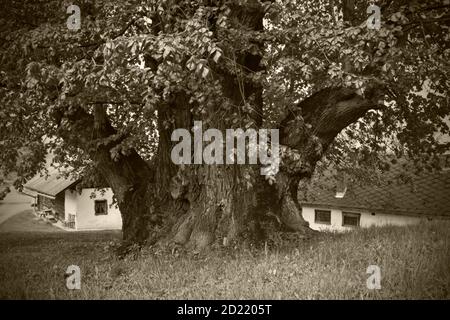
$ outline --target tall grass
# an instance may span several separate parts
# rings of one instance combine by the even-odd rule
[[[0,298],[45,299],[116,299],[120,298],[169,299],[450,299],[450,222],[442,222],[430,222],[415,226],[360,229],[344,234],[328,233],[319,235],[313,239],[301,241],[280,247],[270,247],[266,250],[217,250],[205,255],[174,254],[145,250],[135,259],[118,260],[111,252],[109,244],[119,238],[119,233],[48,233],[18,233],[0,234]],[[81,268],[81,290],[67,290],[64,275],[68,266],[74,264]],[[365,283],[369,276],[366,272],[368,265],[378,265],[381,270],[381,290],[369,290]]]

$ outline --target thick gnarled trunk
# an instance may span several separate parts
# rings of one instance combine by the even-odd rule
[[[105,106],[95,106],[94,116],[80,109],[73,115],[66,115],[66,121],[74,122],[73,130],[87,126],[93,128],[94,134],[79,135],[78,140],[96,163],[100,173],[114,191],[123,219],[123,237],[126,244],[140,243],[171,242],[197,250],[208,248],[214,243],[226,244],[243,236],[262,240],[273,227],[292,232],[309,233],[307,224],[302,217],[297,197],[298,182],[302,179],[310,177],[318,160],[322,157],[328,146],[341,130],[364,114],[367,110],[377,107],[376,95],[367,91],[365,99],[349,89],[335,88],[321,91],[304,100],[280,124],[280,170],[275,177],[275,181],[272,185],[260,174],[260,165],[193,165],[177,166],[171,160],[170,153],[174,143],[169,137],[174,128],[191,128],[193,120],[183,98],[175,99],[173,107],[164,109],[174,114],[159,112],[160,136],[158,153],[150,165],[134,151],[112,158],[111,151],[122,139],[108,121]],[[164,118],[174,116],[176,120],[170,128],[163,127]],[[209,124],[223,130],[227,127],[218,118]],[[96,145],[97,139],[114,137],[109,144]],[[64,138],[72,134],[61,129],[60,136]]]
[[[262,240],[273,227],[283,230],[309,235],[311,231],[302,216],[297,194],[299,182],[312,176],[317,161],[324,155],[329,145],[340,131],[363,115],[370,109],[377,108],[376,95],[369,91],[364,98],[356,92],[341,87],[319,91],[295,107],[297,111],[289,114],[280,126],[280,170],[275,176],[275,180],[272,184],[260,174],[260,165],[195,165],[175,166],[166,154],[159,154],[158,169],[165,173],[172,172],[169,185],[165,175],[161,175],[161,180],[156,179],[155,185],[167,186],[160,195],[158,207],[167,224],[158,238],[199,250],[209,247],[212,243],[226,244],[243,236],[258,240]],[[160,151],[170,152],[173,144],[169,139],[161,139],[160,144]],[[193,124],[193,118],[183,117],[182,127],[189,129]],[[224,126],[220,118],[208,123],[223,130]],[[180,113],[180,109],[172,108],[175,112]],[[167,132],[161,136],[169,136]]]

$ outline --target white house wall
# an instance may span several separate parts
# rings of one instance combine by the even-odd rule
[[[342,210],[316,207],[304,207],[302,209],[302,215],[305,220],[309,222],[310,227],[315,230],[324,231],[344,231],[353,229],[353,227],[342,226]],[[406,225],[419,223],[422,219],[420,217],[401,215],[383,214],[377,213],[373,215],[369,212],[354,210],[344,210],[347,212],[357,213],[361,214],[360,219],[360,227],[392,225],[402,226]],[[315,210],[324,210],[331,211],[331,223],[329,224],[315,223]]]
[[[71,191],[70,189],[66,189],[65,192],[65,204],[64,202],[65,216],[66,220],[68,219],[69,215],[76,215],[77,211],[77,197],[78,193],[75,191]]]
[[[120,211],[116,205],[111,205],[113,202],[113,191],[109,188],[103,193],[92,188],[82,189],[81,195],[78,191],[66,191],[66,206],[70,208],[72,211],[76,210],[76,230],[105,230],[122,229],[122,221]],[[108,208],[107,215],[95,215],[95,200],[107,200]],[[93,191],[97,197],[91,198]],[[74,201],[76,202],[75,209],[74,208]],[[68,212],[66,208],[66,216]]]

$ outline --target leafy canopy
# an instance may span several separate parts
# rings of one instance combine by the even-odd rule
[[[253,126],[251,112],[257,109],[254,96],[237,106],[223,95],[223,85],[216,73],[224,71],[236,77],[237,81],[250,80],[264,87],[264,104],[263,117],[266,125],[273,127],[301,101],[315,92],[328,87],[342,87],[353,88],[363,94],[370,87],[376,85],[383,89],[385,107],[368,113],[341,133],[327,154],[327,159],[343,166],[355,168],[362,163],[367,164],[386,153],[418,155],[424,152],[430,155],[443,152],[448,146],[437,141],[437,135],[449,135],[448,115],[450,110],[448,98],[450,50],[449,45],[449,0],[419,1],[376,1],[381,8],[381,30],[371,30],[366,27],[368,1],[304,0],[254,1],[250,0],[206,1],[79,0],[75,3],[81,8],[81,28],[77,31],[69,30],[66,25],[68,15],[65,11],[72,1],[41,0],[27,1],[8,1],[1,11],[0,48],[0,170],[18,172],[17,186],[21,184],[42,166],[46,153],[52,150],[56,162],[72,168],[74,175],[93,170],[93,163],[89,151],[108,141],[97,139],[87,142],[80,138],[80,126],[59,120],[81,108],[91,115],[96,104],[107,105],[107,114],[117,133],[107,139],[121,141],[111,152],[112,159],[135,149],[147,160],[154,155],[158,144],[157,109],[170,107],[175,93],[183,91],[194,115],[204,116],[210,105],[220,105],[225,115],[224,121],[238,127]],[[255,31],[242,28],[230,8],[256,6],[264,10],[264,30]],[[262,56],[260,71],[247,72],[235,57],[243,51]],[[82,126],[82,131],[91,132],[93,127]],[[164,119],[167,125],[174,119]]]

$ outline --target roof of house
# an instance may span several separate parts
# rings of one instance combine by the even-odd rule
[[[307,205],[328,208],[338,208],[342,210],[349,209],[361,209],[376,213],[415,215],[436,216],[445,216],[450,217],[450,170],[444,170],[439,172],[416,174],[408,173],[409,181],[400,181],[399,176],[399,168],[397,167],[382,175],[381,184],[352,185],[347,185],[347,189],[342,198],[336,197],[336,189],[315,185],[310,186],[308,191],[299,199],[302,205]]]
[[[77,182],[77,180],[69,178],[63,178],[56,168],[50,168],[48,174],[49,175],[40,176],[42,175],[38,174],[30,180],[24,185],[25,188],[51,197],[55,197],[58,194]]]

